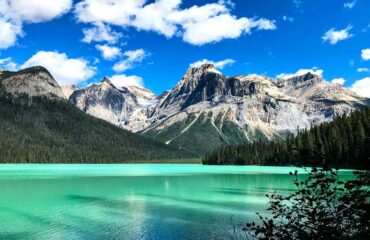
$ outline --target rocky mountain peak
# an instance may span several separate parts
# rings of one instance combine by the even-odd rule
[[[140,133],[180,148],[201,153],[212,150],[214,147],[226,144],[242,144],[246,142],[283,138],[288,134],[294,133],[298,127],[303,129],[331,120],[337,116],[369,105],[369,99],[362,98],[343,86],[324,81],[321,77],[312,73],[308,73],[287,79],[275,79],[255,74],[226,77],[216,70],[212,64],[205,64],[198,67],[189,68],[179,83],[171,90],[165,92],[157,97],[151,91],[137,86],[115,87],[107,77],[103,78],[101,82],[74,91],[74,86],[64,86],[63,90],[66,96],[73,92],[69,99],[71,103],[85,112],[131,131]],[[41,67],[37,67],[16,72],[4,72],[0,76],[0,80],[8,92],[15,93],[26,93],[32,96],[43,95],[57,95],[63,96],[62,90],[47,70]]]
[[[200,66],[192,67],[188,68],[185,74],[182,79],[177,86],[177,88],[185,87],[186,88],[182,90],[188,90],[184,92],[186,92],[190,91],[194,89],[198,83],[199,80],[202,75],[211,72],[216,73],[222,75],[215,67],[213,64],[207,63]]]
[[[66,86],[61,86],[62,91],[66,99],[70,99],[69,98],[77,88],[75,85],[64,85]]]
[[[314,84],[319,83],[323,81],[323,79],[319,76],[310,72],[308,72],[302,75],[291,77],[285,81],[295,85],[301,84],[305,84],[309,83]]]
[[[30,96],[45,96],[51,98],[65,98],[61,88],[59,85],[47,69],[41,66],[37,66],[28,68],[15,72],[6,72],[7,74],[2,77],[2,82],[7,92],[17,95],[18,94],[26,94]]]
[[[206,63],[199,66],[193,66],[189,67],[187,71],[186,70],[186,75],[200,75],[204,73],[205,72],[214,70],[215,68],[214,64],[208,63]]]
[[[110,86],[115,87],[115,85],[111,82],[109,78],[105,76],[105,78],[104,76],[100,83],[102,84],[106,84]]]

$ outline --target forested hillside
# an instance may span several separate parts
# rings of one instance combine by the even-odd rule
[[[92,117],[81,111],[66,101],[49,99],[45,97],[30,97],[26,95],[15,97],[9,94],[5,93],[4,89],[0,89],[0,163],[120,163],[133,160],[168,159],[174,159],[192,157],[190,154],[121,129],[106,122]]]
[[[203,164],[238,165],[292,165],[315,166],[321,166],[325,165],[335,167],[361,168],[370,169],[370,108],[355,111],[349,116],[345,115],[337,118],[332,122],[313,127],[309,130],[302,130],[295,136],[289,136],[285,141],[269,142],[258,142],[251,144],[235,146],[227,146],[219,148],[210,153],[206,154],[203,160]]]

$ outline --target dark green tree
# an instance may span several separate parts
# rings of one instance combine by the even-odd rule
[[[271,213],[272,217],[264,217],[258,213],[261,224],[257,224],[254,222],[247,223],[243,229],[249,238],[266,240],[279,239],[321,240],[332,239],[344,240],[351,239],[370,239],[370,174],[368,171],[356,173],[356,179],[345,182],[340,181],[337,170],[319,170],[314,168],[308,175],[307,180],[301,180],[296,172],[291,174],[294,178],[294,183],[297,188],[296,192],[287,196],[278,194],[276,192],[267,195],[270,203],[268,209]]]

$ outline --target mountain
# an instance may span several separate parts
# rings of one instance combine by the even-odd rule
[[[81,111],[66,100],[61,88],[47,70],[41,67],[34,67],[15,72],[0,72],[0,162],[15,163],[120,163],[135,160],[170,159],[192,157],[189,153],[119,128],[107,122],[93,117]],[[114,95],[114,90],[110,94]]]
[[[84,111],[97,117],[104,119],[121,127],[161,141],[169,145],[199,154],[203,154],[221,145],[236,144],[277,139],[282,139],[300,129],[305,129],[323,122],[332,121],[335,117],[369,105],[369,100],[361,97],[341,85],[327,82],[320,77],[311,73],[286,79],[277,79],[253,74],[226,77],[211,64],[205,64],[201,66],[189,68],[183,77],[173,89],[165,92],[159,96],[147,98],[146,104],[140,103],[142,93],[133,91],[128,88],[118,88],[111,84],[104,84],[108,79],[99,84],[91,86],[75,91],[70,98],[71,102]]]
[[[64,95],[61,89],[58,84],[48,71],[48,70],[40,66],[36,66],[38,67],[29,68],[16,72],[4,71],[0,73],[0,79],[3,86],[6,92],[17,96],[25,94],[31,97],[36,96],[46,96],[49,98],[63,99]]]
[[[308,130],[300,131],[295,137],[289,137],[283,141],[257,142],[244,145],[232,145],[220,147],[205,155],[203,159],[203,164],[224,165],[274,165],[325,166],[339,168],[362,169],[370,169],[370,108],[366,108],[361,110],[357,110],[348,115],[343,115],[334,119],[334,121],[323,123]]]
[[[69,97],[70,102],[85,112],[98,118],[105,120],[125,129],[135,132],[142,130],[147,119],[149,108],[148,108],[155,100],[155,94],[148,90],[137,87],[121,87],[119,88],[112,84],[110,80],[106,77],[99,83],[90,85],[82,89],[75,90]]]
[[[310,73],[285,80],[279,79],[274,79],[263,76],[254,75],[226,77],[216,70],[213,65],[208,64],[197,68],[191,68],[161,103],[155,107],[151,116],[152,124],[144,130],[143,134],[185,149],[193,149],[199,153],[207,152],[218,146],[226,144],[239,144],[263,140],[281,139],[292,133],[296,132],[297,128],[303,129],[331,120],[336,116],[350,112],[355,109],[364,107],[368,104],[368,100],[360,97],[348,89],[338,84],[329,83],[317,76]]]

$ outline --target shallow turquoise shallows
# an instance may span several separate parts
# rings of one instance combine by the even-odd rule
[[[281,193],[288,193],[295,190],[288,172],[296,170],[293,168],[281,167],[180,165],[172,164],[153,165],[149,164],[140,164],[136,165],[0,165],[0,239],[147,239],[196,239],[229,238],[234,225],[238,229],[240,223],[256,219],[255,211],[265,213],[266,203],[265,194],[275,190]],[[341,175],[351,177],[351,172],[343,171]]]

